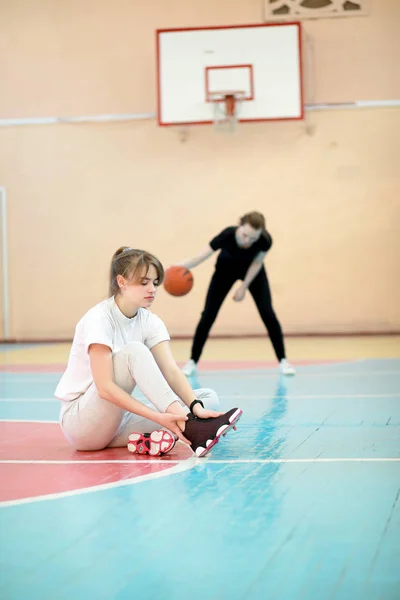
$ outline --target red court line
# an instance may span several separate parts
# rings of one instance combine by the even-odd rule
[[[207,371],[230,370],[260,368],[277,368],[277,361],[253,360],[203,360],[199,365],[199,371]],[[0,367],[0,372],[15,373],[63,373],[67,364],[2,364]],[[339,362],[348,362],[350,361],[323,359],[319,360],[299,360],[294,363],[295,366],[306,366],[324,364],[329,364]],[[185,363],[178,361],[180,367]]]

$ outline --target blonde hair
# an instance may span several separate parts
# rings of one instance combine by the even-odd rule
[[[158,277],[158,283],[161,284],[164,278],[164,269],[160,261],[152,254],[143,250],[130,248],[126,246],[122,246],[115,251],[111,260],[109,280],[109,296],[113,296],[119,293],[120,289],[117,282],[118,275],[129,278],[138,283],[147,273],[151,264],[155,267]]]

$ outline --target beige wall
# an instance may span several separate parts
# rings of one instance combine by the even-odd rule
[[[271,123],[242,125],[234,136],[218,135],[209,126],[192,128],[184,144],[176,130],[158,128],[154,120],[98,124],[38,125],[0,128],[0,185],[7,186],[8,200],[12,337],[30,339],[71,337],[76,320],[92,305],[106,296],[109,255],[122,243],[146,248],[158,255],[166,265],[197,252],[220,229],[235,222],[239,215],[252,208],[264,211],[275,243],[266,261],[277,311],[286,332],[394,331],[400,329],[400,244],[399,240],[400,194],[400,112],[399,108],[309,112],[306,123]],[[12,1],[0,0],[1,118],[155,111],[154,29],[164,27],[261,22],[261,2],[242,0],[221,3],[183,1],[153,2],[139,7],[129,0],[76,2]],[[305,30],[312,44],[312,64],[307,67],[313,102],[400,98],[398,61],[400,5],[396,0],[380,0],[370,17],[305,22]],[[201,308],[214,259],[194,270],[195,286],[191,294],[181,299],[170,298],[161,288],[154,310],[165,320],[172,334],[191,335]],[[228,299],[213,330],[214,334],[255,333],[263,331],[251,300],[239,306]]]

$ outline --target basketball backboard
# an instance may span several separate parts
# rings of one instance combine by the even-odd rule
[[[181,29],[165,29],[157,31],[158,109],[158,124],[164,126],[213,123],[213,103],[221,90],[221,102],[229,91],[241,92],[240,122],[303,119],[303,109],[301,50],[301,23],[276,23],[240,26]]]

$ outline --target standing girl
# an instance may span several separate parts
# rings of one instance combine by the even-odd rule
[[[272,299],[268,280],[264,264],[266,254],[272,245],[272,238],[266,229],[264,216],[258,212],[249,212],[241,217],[238,226],[227,227],[209,242],[198,255],[179,264],[190,270],[207,259],[216,251],[220,251],[208,290],[204,309],[196,329],[192,345],[191,358],[184,366],[182,370],[185,375],[190,376],[196,373],[196,365],[199,360],[210,331],[225,298],[236,281],[240,279],[241,283],[236,290],[233,297],[234,301],[239,302],[243,300],[247,291],[252,295],[262,320],[268,332],[277,358],[280,364],[280,370],[285,375],[295,375],[295,370],[286,358],[282,329],[272,306]]]

